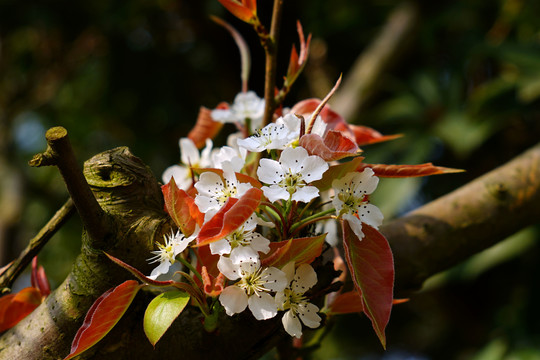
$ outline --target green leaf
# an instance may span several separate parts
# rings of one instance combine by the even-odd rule
[[[180,314],[188,303],[191,297],[186,292],[174,290],[163,293],[159,295],[151,301],[146,310],[143,323],[145,334],[154,347],[173,322]]]

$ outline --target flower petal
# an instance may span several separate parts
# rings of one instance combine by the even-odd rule
[[[379,208],[374,205],[370,204],[366,204],[361,207],[358,213],[361,221],[377,229],[382,223],[383,219],[383,215]]]
[[[305,302],[299,305],[298,310],[298,314],[300,318],[304,325],[311,328],[316,328],[320,326],[321,318],[317,313],[319,309],[315,304]]]
[[[281,187],[277,185],[271,185],[270,187],[266,186],[264,186],[260,189],[262,189],[265,196],[272,202],[274,202],[281,199],[284,200],[288,200],[290,196],[290,195],[286,189]]]
[[[218,270],[229,279],[231,280],[235,280],[239,278],[240,276],[240,272],[238,266],[233,263],[229,258],[222,256],[221,256],[217,264]]]
[[[290,335],[297,338],[300,338],[302,334],[302,326],[298,317],[290,310],[283,315],[282,319],[282,323],[286,332]]]
[[[316,187],[312,186],[305,186],[303,187],[297,188],[295,192],[292,196],[292,200],[298,201],[306,203],[319,196],[319,191]]]
[[[277,306],[273,297],[267,293],[260,293],[257,295],[253,295],[249,297],[248,301],[248,305],[254,317],[258,320],[264,320],[269,319],[277,315]]]
[[[317,275],[312,266],[308,264],[302,264],[296,269],[296,273],[294,277],[294,284],[292,290],[298,293],[305,293],[309,289],[314,286],[317,282]]]
[[[259,166],[257,170],[257,175],[259,180],[264,183],[269,184],[275,184],[279,183],[282,179],[285,173],[281,165],[276,161],[269,159],[264,158],[260,160]]]
[[[238,287],[233,285],[225,288],[220,294],[219,298],[221,305],[225,308],[227,315],[231,316],[237,313],[244,311],[248,304],[248,298],[244,290]]]

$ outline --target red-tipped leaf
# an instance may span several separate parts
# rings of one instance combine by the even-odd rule
[[[362,298],[364,312],[371,321],[374,329],[384,348],[386,348],[385,328],[389,320],[393,301],[394,271],[393,257],[389,244],[384,236],[374,228],[366,224],[362,224],[362,230],[365,236],[361,241],[352,230],[347,221],[343,221],[343,242],[347,262],[355,287]]]
[[[363,163],[357,169],[357,171],[362,171],[368,167],[372,169],[377,177],[395,178],[418,177],[442,174],[463,172],[464,170],[435,166],[431,163],[420,164],[416,165],[396,165],[374,164],[367,164]]]
[[[356,156],[360,151],[357,145],[349,138],[339,131],[329,130],[323,138],[316,134],[306,134],[300,138],[299,145],[305,148],[310,155],[316,155],[322,158],[326,161],[340,160],[346,157]]]
[[[270,250],[268,254],[261,254],[261,264],[264,266],[272,266],[280,268],[293,260],[297,266],[305,263],[308,264],[321,254],[326,234],[313,237],[299,238],[278,242],[270,243]]]
[[[401,134],[389,135],[384,135],[377,131],[369,127],[349,124],[348,123],[347,130],[352,132],[354,136],[356,142],[358,146],[360,146],[372,144],[392,140],[403,136]],[[337,130],[341,130],[345,129],[340,126]]]
[[[348,292],[342,293],[337,296],[334,301],[330,304],[328,314],[333,315],[355,313],[359,313],[363,312],[363,300],[361,296],[358,291],[350,291]],[[391,304],[395,305],[407,302],[410,299],[394,299]]]
[[[172,177],[169,183],[161,187],[164,198],[166,210],[176,224],[185,236],[190,236],[195,230],[197,224],[201,225],[204,219],[204,215],[199,210],[193,198],[185,191],[178,188],[173,177]]]
[[[207,138],[213,139],[219,132],[223,126],[223,123],[219,122],[213,120],[211,116],[211,110],[205,107],[201,107],[194,127],[189,133],[187,137],[193,141],[196,147],[200,149],[205,146],[206,140]],[[220,108],[226,106],[221,104],[217,107]]]
[[[255,17],[255,12],[253,8],[254,0],[245,0],[241,3],[236,0],[218,0],[225,8],[235,16],[241,20],[245,22],[251,22]]]
[[[51,291],[49,282],[44,269],[42,266],[38,266],[37,256],[35,256],[32,261],[32,266],[31,281],[32,287],[39,289],[40,293],[43,298],[47,297]]]
[[[250,217],[261,202],[262,190],[255,188],[251,188],[239,199],[229,198],[223,207],[208,221],[202,227],[197,238],[197,246],[206,245],[224,238],[239,227]]]
[[[175,282],[171,280],[163,281],[159,281],[151,279],[146,276],[137,269],[132,266],[113,256],[105,252],[104,253],[107,257],[118,265],[130,272],[133,275],[142,282],[154,286],[159,287],[163,287],[172,286]]]
[[[27,287],[15,294],[6,295],[0,298],[0,333],[14,326],[33,311],[37,307],[42,303],[42,296],[39,290],[34,287]]]
[[[89,310],[81,327],[78,331],[72,343],[70,354],[64,360],[70,359],[89,349],[105,336],[121,318],[133,300],[136,294],[141,287],[137,281],[129,280],[107,291],[96,300]]]

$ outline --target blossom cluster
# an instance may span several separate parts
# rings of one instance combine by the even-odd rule
[[[281,310],[284,329],[293,337],[302,336],[302,324],[310,328],[320,327],[319,307],[311,302],[309,291],[317,284],[317,273],[310,263],[320,253],[322,245],[316,247],[309,259],[291,255],[292,261],[272,261],[278,251],[285,251],[278,245],[306,236],[309,225],[338,221],[347,222],[359,241],[364,237],[363,223],[376,229],[382,222],[383,216],[377,207],[369,203],[369,196],[376,188],[378,180],[372,169],[345,168],[338,160],[347,157],[357,157],[359,152],[352,131],[340,129],[346,122],[334,122],[327,111],[321,115],[315,111],[314,104],[320,104],[319,100],[308,100],[277,117],[275,121],[261,128],[264,103],[253,91],[238,94],[232,105],[226,109],[214,109],[207,120],[213,123],[232,122],[242,131],[230,135],[225,146],[215,148],[211,139],[204,139],[204,148],[200,153],[192,138],[180,138],[181,164],[170,166],[163,174],[163,182],[167,185],[173,179],[176,187],[192,200],[201,221],[191,231],[173,233],[165,237],[164,244],[159,244],[150,261],[158,264],[150,275],[151,279],[172,277],[176,258],[185,261],[187,249],[191,248],[195,254],[203,247],[208,247],[211,257],[205,258],[208,263],[200,256],[191,256],[198,259],[197,268],[216,268],[213,277],[226,277],[223,289],[211,295],[217,296],[225,312],[231,316],[248,308],[257,320],[273,319]],[[256,207],[233,209],[234,205],[246,199],[254,187],[263,193],[255,201]],[[223,217],[234,212],[234,221],[224,224]],[[339,170],[336,176],[328,173],[330,168]],[[355,146],[351,149],[342,150],[351,143]],[[310,136],[316,138],[307,142],[303,139]],[[307,124],[310,131],[305,135]],[[215,236],[216,223],[219,231]]]

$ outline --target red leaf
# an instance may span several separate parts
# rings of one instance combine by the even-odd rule
[[[39,289],[40,293],[43,298],[47,297],[50,293],[50,285],[48,280],[44,269],[42,266],[38,266],[37,257],[36,255],[32,261],[31,283],[33,287]]]
[[[176,224],[185,236],[190,236],[194,231],[197,224],[202,225],[205,216],[199,210],[192,197],[191,197],[183,190],[178,188],[173,177],[172,177],[169,183],[161,187],[164,198],[166,210]]]
[[[70,354],[64,360],[70,359],[89,349],[105,336],[121,318],[133,300],[136,294],[141,287],[137,281],[133,280],[129,280],[107,291],[96,300],[89,310],[86,316],[83,324],[79,329],[72,343]]]
[[[205,107],[201,107],[195,125],[188,135],[188,138],[192,140],[197,148],[202,148],[205,144],[207,138],[213,139],[221,129],[224,123],[218,122],[213,120],[211,116],[211,110]]]
[[[358,291],[350,291],[348,292],[339,294],[332,303],[329,307],[329,314],[332,315],[344,314],[355,313],[359,313],[363,312],[363,300],[361,296]],[[393,305],[404,303],[410,300],[408,299],[394,299],[392,302]]]
[[[221,273],[216,277],[209,274],[206,266],[202,266],[201,275],[203,279],[203,286],[205,294],[212,297],[217,297],[223,290],[226,279],[224,275]]]
[[[333,179],[338,179],[342,177],[349,172],[355,171],[362,165],[361,163],[364,158],[359,156],[347,162],[342,163],[337,165],[330,166],[328,170],[324,173],[322,179],[313,182],[312,185],[318,188],[321,192],[330,189],[332,185]]]
[[[210,250],[209,246],[202,246],[194,249],[197,255],[198,262],[197,263],[197,270],[201,273],[203,265],[205,267],[207,272],[213,277],[217,277],[220,273],[218,267],[217,269],[217,264],[219,260],[220,256],[212,254]],[[198,277],[194,279],[198,282]]]
[[[252,11],[254,13],[256,13],[257,9],[257,5],[256,0],[242,0],[242,4]]]
[[[343,127],[347,128],[348,124],[346,122],[341,116],[332,110],[328,104],[323,107],[323,108],[319,115],[327,125],[327,131],[336,129],[339,125],[339,131],[343,132]],[[308,120],[317,107],[321,102],[321,100],[316,98],[312,98],[301,101],[292,107],[291,113],[301,115]],[[354,138],[351,131],[349,134],[351,138]]]
[[[363,169],[368,167],[372,169],[377,177],[383,177],[394,178],[417,177],[449,173],[456,173],[463,172],[464,170],[435,166],[431,163],[424,163],[426,164],[410,165],[397,165],[375,164],[361,164],[357,169],[357,171],[363,171]]]
[[[261,264],[264,266],[272,266],[280,268],[293,260],[297,266],[305,263],[308,264],[321,254],[326,234],[323,234],[315,237],[297,238],[279,242],[270,243],[270,250],[268,254],[261,254]]]
[[[348,124],[348,130],[352,131],[355,139],[358,146],[366,145],[380,142],[392,140],[398,138],[402,136],[401,134],[391,135],[383,135],[379,132],[369,127],[356,125]]]
[[[394,269],[392,252],[386,238],[378,231],[365,223],[361,224],[365,237],[360,241],[351,228],[347,221],[343,221],[343,242],[347,263],[356,289],[362,297],[364,313],[370,318],[374,329],[384,348],[386,348],[385,328],[389,320],[393,299]]]
[[[329,307],[329,314],[340,314],[359,313],[363,312],[363,302],[362,297],[358,291],[350,291],[348,292],[339,294],[332,303]]]
[[[37,307],[41,304],[42,300],[41,294],[37,288],[32,287],[28,287],[23,289],[16,294],[10,294],[0,298],[0,333],[14,326],[29,314]]]
[[[202,246],[220,240],[235,230],[241,225],[250,217],[261,202],[262,190],[255,188],[251,188],[239,199],[229,198],[223,207],[208,221],[202,227],[197,238],[197,246]]]
[[[323,138],[316,134],[306,134],[300,138],[299,145],[305,148],[310,155],[318,155],[326,161],[330,161],[337,160],[357,155],[359,151],[358,146],[349,138],[345,136],[339,131],[329,130]]]
[[[241,3],[235,0],[218,0],[221,4],[235,16],[241,20],[249,23],[250,21],[254,19],[255,15],[254,11],[252,10],[254,1],[245,0]],[[246,5],[243,4],[248,4]]]

